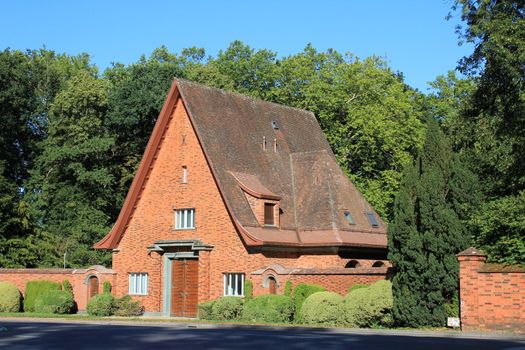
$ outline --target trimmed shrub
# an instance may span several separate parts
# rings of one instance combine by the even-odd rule
[[[349,287],[348,292],[349,293],[355,290],[362,288],[366,288],[370,286],[369,284],[354,284]]]
[[[110,316],[114,314],[116,307],[116,303],[115,299],[113,295],[108,293],[101,293],[103,294],[98,294],[92,297],[88,302],[87,307],[87,311],[89,315],[98,316]]]
[[[0,282],[0,312],[19,312],[21,307],[21,295],[18,289],[14,284],[7,282]]]
[[[247,302],[253,299],[253,284],[251,280],[245,280],[244,285],[244,301]]]
[[[66,314],[72,313],[74,309],[75,303],[74,305],[73,295],[69,291],[61,290],[51,290],[46,293],[39,295],[35,301],[35,311],[41,313]]]
[[[62,284],[62,288],[63,290],[68,292],[72,294],[70,295],[73,295],[73,289],[72,285],[68,280],[64,280]]]
[[[212,307],[212,318],[216,320],[231,320],[238,319],[242,315],[243,305],[243,300],[238,297],[229,296],[225,297],[222,297],[216,300]]]
[[[35,312],[35,303],[38,297],[47,293],[53,290],[61,290],[62,288],[61,284],[59,283],[48,281],[28,281],[26,284],[25,294],[24,301],[24,312]]]
[[[290,297],[292,296],[292,282],[289,280],[287,280],[285,284],[284,291],[284,295]]]
[[[392,285],[390,281],[383,280],[375,283],[366,288],[361,288],[353,291],[348,294],[345,299],[344,306],[345,321],[347,325],[354,327],[389,327],[393,325],[393,321],[392,310],[393,306]]]
[[[343,305],[344,299],[341,295],[333,292],[318,292],[307,297],[302,306],[301,311],[301,321],[306,324],[334,326],[342,323],[344,319]]]
[[[115,300],[115,310],[114,314],[117,316],[124,316],[128,317],[133,316],[141,316],[144,312],[144,308],[139,301],[133,300],[130,295],[125,295],[120,298]]]
[[[200,304],[198,306],[198,316],[200,319],[207,320],[212,320],[213,318],[213,313],[212,311],[214,303],[215,305],[215,300],[211,300]]]
[[[104,283],[103,281],[103,293],[111,293],[112,289],[111,283],[109,281],[105,281]]]
[[[448,317],[459,317],[459,297],[458,292],[455,292],[452,300],[444,305],[445,312],[445,316]]]
[[[282,295],[271,295],[263,295],[256,297],[249,302],[245,304],[243,314],[243,319],[247,321],[256,322],[281,323],[288,323],[292,320],[293,314],[293,303],[290,297]]]
[[[314,284],[305,284],[301,283],[296,286],[294,290],[293,297],[294,308],[295,316],[294,315],[295,320],[300,321],[301,308],[306,298],[314,293],[318,292],[327,291],[324,287]]]

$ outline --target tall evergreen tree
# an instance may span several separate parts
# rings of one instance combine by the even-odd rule
[[[389,227],[389,258],[397,271],[393,279],[394,305],[394,316],[398,325],[418,327],[424,325],[439,326],[445,323],[445,304],[452,302],[458,287],[458,265],[455,254],[468,246],[468,231],[465,223],[468,206],[476,202],[476,181],[474,176],[463,167],[457,155],[453,153],[451,145],[435,121],[430,121],[423,149],[415,161],[406,168],[394,206],[394,218]]]

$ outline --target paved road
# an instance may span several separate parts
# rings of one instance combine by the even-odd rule
[[[323,350],[332,349],[371,350],[414,350],[418,349],[429,350],[439,349],[456,350],[468,349],[477,350],[525,350],[525,338],[509,337],[489,337],[481,335],[476,339],[471,335],[466,339],[459,333],[450,335],[434,334],[426,332],[403,332],[292,328],[231,326],[221,326],[205,324],[183,324],[175,323],[147,325],[129,324],[114,322],[37,321],[0,319],[0,325],[8,329],[0,333],[0,349],[69,349],[73,350],[90,349],[175,349],[179,350],[190,349],[194,350],[215,349],[248,349],[252,350],[265,349],[310,349]]]

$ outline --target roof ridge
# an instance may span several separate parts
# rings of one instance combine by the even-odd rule
[[[317,120],[313,112],[302,108],[294,107],[279,103],[258,98],[251,96],[245,95],[238,92],[210,86],[204,85],[200,83],[185,79],[175,77],[174,79],[177,83],[182,82],[183,84],[187,84],[199,86],[201,88],[212,90],[217,90],[222,92],[228,94],[234,95],[243,99],[252,101],[265,103],[277,106],[281,108],[290,109],[310,114]]]

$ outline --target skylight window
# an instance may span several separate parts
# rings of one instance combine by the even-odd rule
[[[350,212],[348,211],[344,211],[344,216],[347,221],[350,225],[354,225],[355,223],[355,222]]]
[[[367,212],[365,213],[371,226],[374,227],[379,227],[379,224],[373,212]]]

